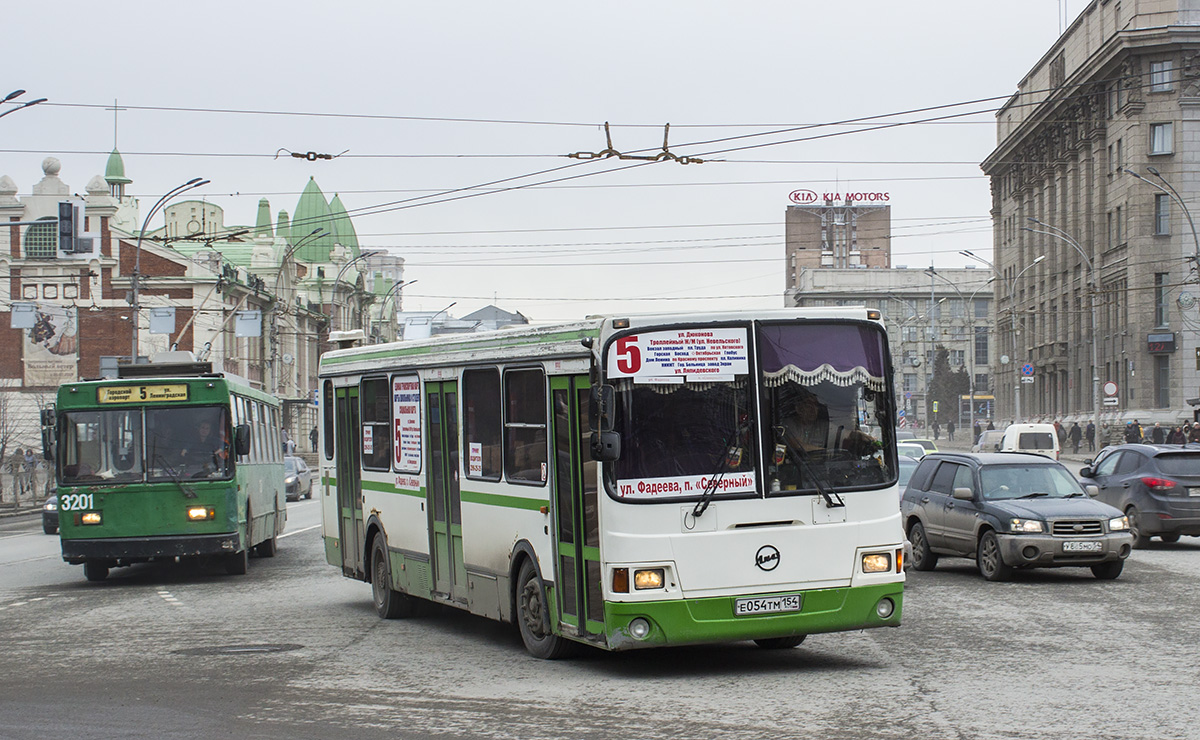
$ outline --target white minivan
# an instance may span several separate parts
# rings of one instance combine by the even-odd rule
[[[1055,460],[1059,459],[1061,450],[1056,430],[1052,424],[1040,423],[1022,423],[1009,425],[1005,430],[999,446],[999,452],[1024,452],[1042,455]]]

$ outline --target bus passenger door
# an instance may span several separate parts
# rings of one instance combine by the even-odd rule
[[[360,462],[361,456],[359,391],[357,387],[336,388],[335,440],[336,448],[337,500],[340,513],[339,533],[342,552],[344,574],[365,575],[366,564],[360,562],[363,552],[363,521]]]
[[[429,520],[431,564],[435,593],[466,603],[467,598],[467,583],[463,553],[459,466],[457,408],[457,381],[425,384],[427,416],[427,509]]]
[[[569,377],[552,377],[550,381],[553,409],[553,432],[555,456],[555,541],[558,618],[565,634],[596,637],[604,634],[604,607],[601,589],[601,571],[598,528],[598,463],[591,457],[589,420],[590,386],[587,374]]]

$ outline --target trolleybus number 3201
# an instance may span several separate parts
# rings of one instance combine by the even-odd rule
[[[771,597],[747,598],[735,600],[735,615],[739,616],[756,614],[799,611],[801,607],[801,596],[796,594]]]
[[[67,494],[60,496],[58,507],[61,511],[85,510],[94,508],[93,494],[89,493],[85,494]]]

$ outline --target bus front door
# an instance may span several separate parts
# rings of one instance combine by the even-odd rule
[[[590,386],[587,374],[568,377],[551,377],[550,384],[554,411],[553,426],[555,457],[555,510],[556,572],[558,616],[562,632],[601,642],[604,632],[604,607],[601,589],[602,578],[598,528],[598,463],[591,457],[589,416]]]
[[[336,449],[337,500],[340,513],[339,537],[342,550],[343,572],[348,575],[362,577],[365,573],[366,564],[362,563],[364,539],[360,463],[360,428],[359,389],[355,387],[336,388],[336,429],[335,433]]]
[[[457,382],[433,382],[425,385],[427,416],[427,513],[429,521],[431,564],[435,593],[447,598],[467,603],[467,582],[463,553],[457,415]]]

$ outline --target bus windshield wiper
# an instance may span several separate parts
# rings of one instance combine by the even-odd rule
[[[832,493],[822,484],[822,480],[809,461],[806,451],[801,447],[795,447],[787,443],[785,438],[784,444],[788,454],[796,461],[812,481],[815,489],[824,500],[828,508],[845,507],[844,501],[837,492]],[[784,438],[783,427],[776,427],[776,433],[780,438]]]
[[[709,506],[719,487],[725,473],[730,468],[731,449],[730,445],[736,443],[742,435],[751,428],[752,422],[747,414],[741,421],[730,436],[722,446],[722,453],[717,463],[717,470],[709,477],[709,481],[692,511],[694,517],[701,517]]]

